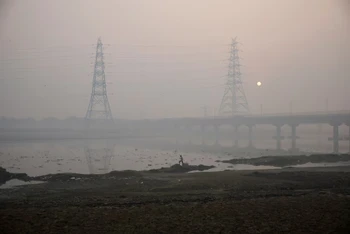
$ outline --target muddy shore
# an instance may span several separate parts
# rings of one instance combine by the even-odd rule
[[[265,156],[254,158],[244,158],[225,160],[219,162],[234,164],[246,164],[258,166],[262,165],[267,166],[285,167],[289,166],[300,165],[308,163],[328,163],[345,162],[350,161],[350,154],[312,154],[310,155],[301,155],[279,156]]]
[[[0,218],[2,233],[350,233],[350,167],[339,167],[337,168],[308,168],[300,169],[292,168],[263,171],[233,171],[190,173],[148,172],[113,172],[104,175],[88,176],[71,175],[65,179],[48,179],[46,183],[0,190]]]

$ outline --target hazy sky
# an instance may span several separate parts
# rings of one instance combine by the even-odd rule
[[[280,112],[289,112],[290,101],[294,112],[324,110],[327,97],[330,110],[350,110],[350,1],[344,0],[157,0],[18,0],[9,1],[0,0],[0,116],[27,117],[41,118],[51,116],[62,118],[70,116],[84,116],[88,105],[91,88],[94,45],[100,35],[105,46],[106,77],[110,104],[115,118],[146,118],[196,116],[203,115],[201,107],[206,105],[210,115],[218,108],[223,95],[230,39],[236,36],[241,43],[242,75],[246,94],[252,111],[258,113],[263,103],[263,113]],[[258,80],[264,84],[259,88],[255,85]]]

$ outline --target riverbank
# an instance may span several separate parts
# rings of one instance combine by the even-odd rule
[[[0,216],[2,233],[170,233],[348,233],[350,229],[350,167],[340,167],[338,168],[315,168],[303,169],[291,168],[263,171],[232,171],[192,173],[142,172],[131,171],[123,172],[113,172],[103,175],[87,176],[71,175],[63,180],[57,175],[47,179],[46,183],[0,190]]]
[[[350,161],[350,154],[313,154],[309,155],[298,155],[276,156],[265,156],[254,158],[243,158],[223,160],[219,162],[234,164],[245,164],[257,166],[265,166],[286,167],[290,166],[303,165],[309,163],[339,163],[339,164]]]

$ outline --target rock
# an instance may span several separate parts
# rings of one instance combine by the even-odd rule
[[[11,173],[9,172],[5,169],[1,167],[0,168],[0,184],[4,184],[7,181],[13,179],[17,179],[25,181],[27,181],[31,179],[27,174],[23,173]]]
[[[3,184],[4,183],[12,178],[11,173],[7,172],[6,169],[5,169],[1,167],[0,168],[0,184]]]

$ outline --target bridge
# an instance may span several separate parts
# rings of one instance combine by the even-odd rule
[[[74,125],[73,129],[71,124],[65,125],[63,124],[56,128],[39,127],[30,129],[24,128],[19,128],[1,129],[0,134],[0,140],[16,140],[20,139],[25,140],[39,140],[43,139],[47,140],[62,139],[87,139],[94,138],[99,139],[120,138],[147,137],[176,136],[178,143],[181,137],[181,132],[187,135],[193,134],[194,128],[200,128],[200,133],[203,145],[204,143],[205,130],[210,128],[214,130],[214,136],[219,146],[220,126],[231,126],[234,131],[232,135],[232,141],[234,145],[238,147],[238,139],[243,136],[239,131],[240,127],[245,126],[249,129],[247,139],[249,142],[248,146],[253,147],[253,136],[254,126],[261,125],[269,125],[274,126],[276,132],[275,137],[277,150],[281,150],[283,137],[281,130],[283,126],[289,126],[291,132],[290,136],[291,142],[290,152],[298,152],[297,143],[298,138],[297,133],[298,126],[314,124],[327,124],[333,127],[333,137],[330,138],[333,142],[333,153],[339,153],[339,141],[344,140],[339,134],[339,128],[342,124],[348,126],[350,135],[350,111],[338,111],[336,112],[317,112],[288,114],[250,115],[241,115],[226,117],[178,118],[155,119],[143,120],[114,120],[114,127],[109,123],[101,129],[98,127],[92,132],[91,136],[85,132],[84,125],[84,119],[79,119]],[[350,139],[345,139],[349,141],[349,153],[350,151]]]
[[[330,124],[333,128],[333,149],[334,153],[339,153],[339,126],[344,124],[349,126],[349,137],[350,135],[350,111],[339,111],[335,112],[312,112],[289,114],[250,115],[241,115],[226,117],[184,118],[173,118],[158,120],[153,120],[155,125],[169,126],[171,125],[176,128],[180,128],[182,127],[188,130],[195,126],[200,126],[203,133],[207,127],[214,127],[216,135],[216,142],[218,142],[219,128],[222,125],[229,125],[233,126],[235,133],[234,140],[236,146],[239,137],[238,130],[240,126],[247,126],[249,130],[249,146],[253,147],[253,126],[260,125],[272,125],[276,127],[276,146],[277,150],[281,150],[281,141],[283,138],[281,135],[281,129],[285,124],[291,127],[291,151],[297,151],[296,141],[297,139],[296,130],[299,125],[314,124]],[[350,139],[349,141],[349,153],[350,151]]]

